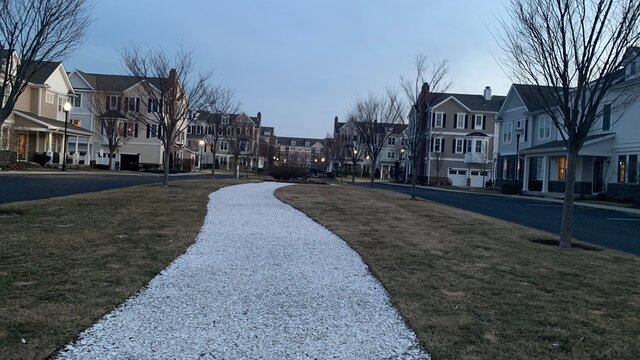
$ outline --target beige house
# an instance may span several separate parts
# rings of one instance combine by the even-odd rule
[[[275,156],[276,164],[284,164],[303,167],[310,170],[320,171],[323,167],[324,157],[324,139],[303,138],[291,137],[284,137],[276,136]]]
[[[32,78],[24,91],[19,97],[12,112],[2,126],[0,133],[0,145],[1,149],[16,152],[18,161],[34,161],[34,156],[43,155],[50,156],[47,165],[61,165],[64,159],[62,155],[65,138],[65,113],[63,107],[65,102],[73,101],[74,95],[73,89],[62,62],[42,62],[38,65],[39,69]],[[79,123],[69,122],[67,126],[67,137],[89,139],[92,135],[90,129],[83,128]],[[75,147],[67,147],[67,163],[74,162]]]

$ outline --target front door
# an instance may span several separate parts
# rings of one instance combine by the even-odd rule
[[[19,134],[18,137],[18,152],[17,157],[18,155],[18,160],[26,160],[26,134]]]
[[[603,177],[604,161],[600,160],[596,160],[594,163],[593,188],[593,193],[599,193],[603,191]]]

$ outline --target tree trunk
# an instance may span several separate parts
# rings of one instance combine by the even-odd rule
[[[170,151],[167,150],[165,145],[164,159],[163,176],[163,180],[162,185],[164,186],[168,186],[169,173],[170,161]]]
[[[211,171],[212,179],[215,178],[215,170],[216,152],[214,151],[212,151],[212,167]]]
[[[415,200],[416,199],[415,195],[415,191],[417,178],[417,159],[412,160],[412,170],[411,189],[411,200]]]
[[[354,184],[355,182],[355,176],[356,164],[354,161],[352,167],[351,171],[352,175],[352,179],[351,183]]]
[[[113,159],[112,155],[113,155],[110,151],[109,156],[109,163],[108,161],[109,170],[113,170],[112,167],[112,157]]]
[[[564,200],[562,214],[562,219],[560,233],[560,239],[559,244],[561,248],[571,248],[572,244],[572,229],[574,196],[576,176],[576,165],[578,157],[577,152],[572,151],[568,151],[567,156],[567,163],[565,187]]]
[[[339,162],[340,166],[340,181],[342,184],[343,180],[343,174],[344,168],[343,170],[344,164],[340,163]]]

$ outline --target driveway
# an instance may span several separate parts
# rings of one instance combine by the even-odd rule
[[[372,276],[358,254],[339,238],[301,212],[275,198],[272,191],[284,185],[276,183],[257,183],[227,187],[211,194],[204,225],[195,244],[150,282],[149,286],[80,335],[77,342],[68,346],[60,359],[351,359],[430,359],[420,347],[415,335],[405,324],[396,309],[391,306],[388,295],[381,284]]]
[[[554,233],[559,233],[561,218],[562,204],[528,197],[511,197],[465,192],[456,192],[428,189],[430,188],[416,188],[416,196],[425,199],[515,223]],[[600,246],[640,255],[640,216],[619,211],[579,206],[575,206],[573,234],[576,239]],[[361,186],[372,186],[376,188],[410,194],[410,187],[382,183],[366,184],[362,183]]]
[[[135,174],[127,175],[92,173],[71,173],[39,174],[0,174],[0,204],[20,201],[33,200],[113,189],[145,184],[161,183],[162,179],[161,175],[143,175]],[[204,179],[210,179],[210,175],[170,175],[170,181],[179,180]],[[216,175],[216,178],[231,177],[233,175]]]

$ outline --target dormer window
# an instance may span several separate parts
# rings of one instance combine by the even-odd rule
[[[310,147],[311,145],[309,141],[305,141],[305,147]]]
[[[638,75],[636,67],[637,67],[636,62],[636,60],[632,61],[626,66],[626,79],[632,79],[637,77]]]
[[[296,141],[295,140],[291,140],[290,146],[291,145],[292,146],[296,146]]]
[[[222,124],[229,124],[229,117],[227,116],[223,116],[222,119]]]

